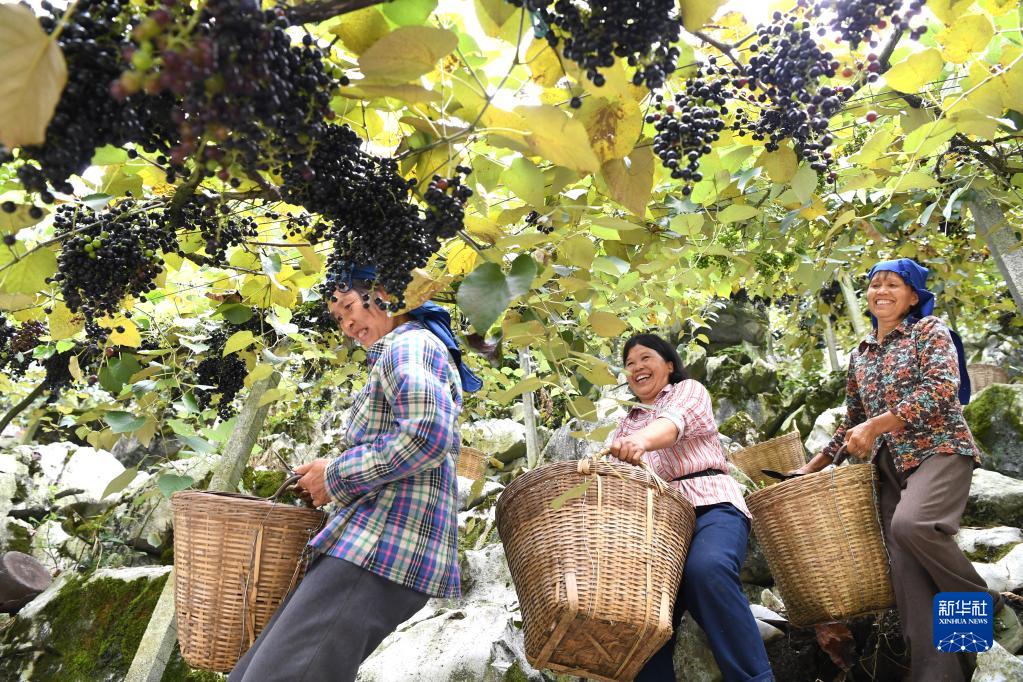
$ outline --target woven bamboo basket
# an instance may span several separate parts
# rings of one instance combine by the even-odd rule
[[[753,517],[752,525],[780,591],[791,623],[802,627],[888,609],[895,603],[889,572],[889,560],[882,536],[877,498],[877,472],[872,464],[845,466],[788,480],[774,486],[753,492],[745,499]]]
[[[967,366],[967,370],[971,384],[972,393],[976,394],[991,384],[1006,384],[1010,382],[1009,376],[1005,370],[997,365],[981,363],[975,363]]]
[[[481,451],[470,447],[462,446],[456,469],[458,476],[468,478],[475,481],[483,477],[486,470],[488,459],[486,455]]]
[[[632,680],[645,663],[672,635],[672,610],[695,523],[693,507],[682,495],[639,467],[586,459],[547,465],[516,478],[497,500],[497,523],[521,607],[527,659],[532,666],[604,681]]]
[[[278,504],[268,499],[230,493],[187,491],[173,494],[175,593],[178,638],[182,656],[190,666],[221,672],[229,672],[245,650],[249,648],[288,592],[303,576],[306,564],[304,553],[307,542],[324,523],[326,515],[318,510]]]
[[[764,475],[761,470],[768,469],[783,472],[801,467],[806,462],[805,453],[799,432],[794,430],[783,435],[734,452],[729,455],[731,461],[751,479],[760,486],[770,486],[779,482],[775,479]]]

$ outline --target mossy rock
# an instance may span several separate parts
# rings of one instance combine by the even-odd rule
[[[263,498],[269,498],[277,491],[287,478],[288,473],[278,470],[261,470],[246,468],[242,476],[242,487],[251,495]],[[290,490],[281,495],[278,501],[284,503],[295,503],[299,498]]]
[[[91,578],[76,576],[62,579],[35,601],[44,603],[41,607],[27,606],[0,635],[0,679],[63,682],[94,682],[122,680],[129,668],[167,578],[167,570],[148,568],[98,572]]]
[[[1023,385],[993,384],[978,393],[964,409],[964,415],[977,443],[984,452],[984,468],[1018,479],[1023,479]]]
[[[723,435],[738,443],[744,447],[749,447],[757,442],[759,435],[759,431],[756,424],[750,415],[744,411],[739,411],[724,421],[719,427],[719,432]]]

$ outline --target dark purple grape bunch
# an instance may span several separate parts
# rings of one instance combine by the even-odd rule
[[[219,266],[226,262],[228,249],[258,237],[258,224],[253,216],[239,216],[234,214],[229,203],[220,201],[203,194],[195,194],[181,210],[178,220],[190,230],[198,232],[203,242],[208,262]]]
[[[926,0],[913,0],[904,7],[904,0],[832,0],[828,7],[834,11],[828,24],[831,31],[837,33],[855,49],[860,43],[867,42],[873,47],[877,46],[875,32],[886,28],[890,25],[908,31],[911,38],[917,41],[926,31],[926,26],[920,25],[912,28],[909,24],[910,20],[919,15]],[[827,31],[823,28],[819,30],[823,36]]]
[[[427,206],[425,214],[426,229],[442,240],[454,237],[464,224],[464,208],[466,203],[473,194],[473,190],[463,183],[463,179],[473,173],[470,167],[459,165],[455,169],[455,174],[448,179],[435,174],[423,194],[423,199]]]
[[[549,235],[554,232],[555,228],[548,215],[542,215],[535,210],[531,210],[524,218],[525,223],[535,227],[540,233]]]
[[[716,76],[715,58],[711,57],[693,78],[687,79],[684,88],[674,96],[673,101],[666,102],[661,94],[655,96],[655,112],[649,113],[645,119],[647,123],[653,123],[656,131],[653,144],[653,152],[660,158],[663,165],[671,171],[671,178],[683,180],[682,195],[689,196],[692,191],[692,184],[702,181],[703,177],[699,170],[701,158],[711,152],[713,143],[719,139],[720,133],[726,126],[724,117],[728,112],[727,104],[733,95],[728,78]]]
[[[126,297],[143,295],[158,288],[155,281],[164,268],[163,253],[179,251],[174,230],[163,212],[144,206],[132,199],[127,199],[114,206],[95,212],[85,206],[65,205],[58,208],[54,220],[56,236],[62,240],[62,248],[58,258],[57,273],[47,280],[59,286],[65,304],[72,313],[82,312],[87,323],[87,335],[99,344],[110,332],[95,323],[101,318],[117,313]]]
[[[0,316],[0,369],[8,376],[15,379],[22,376],[33,360],[32,352],[41,341],[41,337],[46,333],[46,326],[41,322],[32,320],[24,322],[21,326],[15,326],[5,317]]]
[[[532,12],[538,36],[545,38],[553,48],[561,44],[564,56],[578,63],[590,80],[599,88],[607,81],[600,69],[610,68],[619,59],[626,59],[629,66],[635,68],[632,81],[637,86],[645,84],[651,89],[661,88],[676,69],[680,51],[674,44],[680,39],[682,20],[674,0],[596,0],[589,2],[574,0],[507,0],[512,4]]]
[[[833,141],[829,128],[829,119],[841,110],[844,103],[853,93],[853,88],[828,86],[824,80],[834,78],[839,65],[832,53],[824,50],[814,40],[810,22],[818,14],[816,9],[805,9],[805,2],[794,11],[787,14],[775,12],[771,23],[758,27],[756,40],[750,46],[751,56],[744,74],[737,82],[746,90],[740,90],[740,98],[750,105],[739,110],[733,126],[740,136],[749,132],[754,140],[764,141],[767,151],[776,151],[784,139],[792,139],[796,153],[810,163],[811,168],[822,173],[828,171],[834,158],[829,149]]]
[[[235,414],[235,398],[244,386],[244,380],[247,374],[246,364],[235,352],[223,357],[223,351],[228,337],[226,332],[218,329],[211,334],[206,343],[208,349],[204,358],[198,364],[195,371],[196,386],[193,391],[193,395],[200,408],[204,409],[215,404],[219,418],[226,420]]]

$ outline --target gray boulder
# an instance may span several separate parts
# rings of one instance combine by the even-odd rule
[[[1023,385],[994,384],[981,391],[964,409],[964,414],[975,439],[985,454],[984,463],[985,468],[1019,479],[1023,479]]]
[[[706,634],[689,614],[685,614],[676,633],[676,646],[673,658],[678,682],[720,682],[722,678],[721,672],[711,652]]]
[[[970,559],[975,561],[994,562],[1005,556],[1014,546],[1023,542],[1023,530],[1014,527],[1001,526],[989,528],[961,528],[956,537],[957,544]]]
[[[996,642],[990,650],[977,655],[977,667],[972,677],[972,682],[1020,682],[1023,678],[1023,660],[1011,654]]]
[[[751,532],[749,535],[746,558],[740,572],[740,579],[745,583],[750,583],[762,586],[769,586],[775,583],[765,556],[755,534]]]
[[[989,588],[1004,592],[1023,588],[1023,544],[1017,545],[998,561],[993,563],[982,563],[974,562],[974,566],[987,583]]]
[[[986,527],[999,526],[1023,527],[1023,481],[984,469],[976,469],[974,473],[969,497],[963,519],[963,525]]]
[[[818,416],[809,435],[804,442],[806,452],[811,456],[816,455],[829,443],[837,430],[844,420],[846,415],[846,409],[844,405],[826,410]]]
[[[469,446],[480,450],[489,456],[494,457],[503,463],[508,463],[526,454],[526,433],[524,425],[511,419],[486,419],[464,425],[461,430],[461,435],[464,443]]]

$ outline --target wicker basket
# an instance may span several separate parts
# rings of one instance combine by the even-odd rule
[[[795,430],[783,435],[734,452],[729,455],[731,461],[751,479],[760,486],[770,486],[779,482],[775,479],[765,476],[762,472],[763,468],[783,472],[801,467],[806,461],[804,449],[799,432]]]
[[[843,619],[892,607],[894,599],[889,573],[889,559],[883,542],[877,500],[877,473],[873,464],[845,466],[796,478],[750,494],[746,500],[753,517],[753,528],[762,547],[787,609],[789,621],[798,627]]]
[[[550,464],[516,478],[497,500],[497,523],[521,606],[527,659],[531,665],[598,680],[632,680],[644,664],[672,635],[672,611],[695,521],[693,507],[682,495],[641,469],[627,465],[586,460]]]
[[[1011,381],[1006,371],[998,365],[979,363],[975,363],[967,366],[967,370],[970,380],[972,393],[975,394],[992,384],[1007,384]]]
[[[260,498],[230,493],[187,491],[173,494],[175,593],[178,638],[182,656],[190,666],[221,672],[230,671],[245,650],[249,648],[288,592],[300,580],[305,569],[304,550],[309,539],[324,523],[326,516],[322,511],[279,504]]]
[[[483,477],[485,473],[488,461],[487,456],[481,451],[470,447],[462,446],[456,469],[458,476],[468,478],[475,481]]]

